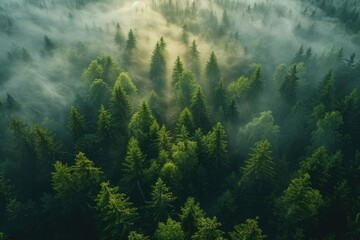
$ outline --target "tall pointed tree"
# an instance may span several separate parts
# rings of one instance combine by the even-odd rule
[[[206,80],[209,85],[209,87],[210,93],[213,93],[215,89],[216,85],[221,77],[221,75],[217,60],[216,56],[214,52],[212,52],[207,63],[206,62],[205,70],[205,74]]]
[[[161,179],[160,177],[156,182],[155,185],[152,186],[151,201],[148,202],[148,207],[152,213],[154,217],[155,222],[164,221],[171,215],[173,208],[173,207],[172,203],[175,201],[176,197],[175,198],[170,190]]]
[[[135,48],[136,47],[136,43],[137,43],[135,35],[132,29],[130,29],[128,33],[128,37],[126,43],[126,48],[127,50],[131,50]]]
[[[156,43],[156,44],[152,54],[151,59],[149,75],[150,80],[153,82],[155,88],[158,89],[162,89],[164,86],[166,82],[166,67],[165,52],[164,54],[165,48],[165,43],[161,43],[160,41]]]
[[[297,66],[298,65],[294,64],[289,71],[285,77],[284,81],[282,82],[280,86],[279,91],[280,94],[287,103],[291,104],[295,104],[295,103],[297,99],[296,94],[297,82],[299,78],[298,79],[297,72],[298,74]]]
[[[234,227],[234,231],[230,233],[230,236],[232,240],[264,240],[268,237],[267,236],[262,234],[262,230],[259,228],[258,223],[258,218],[254,218],[256,219],[248,219],[243,223]]]
[[[68,120],[68,127],[72,136],[75,142],[78,139],[85,133],[86,129],[85,121],[85,117],[77,111],[76,107],[72,106],[71,106],[69,115]]]
[[[193,96],[191,100],[190,111],[192,113],[194,121],[196,127],[200,128],[204,131],[205,131],[209,130],[210,126],[210,118],[208,109],[204,94],[203,94],[201,89],[199,85],[194,91],[194,92]]]
[[[137,210],[130,201],[128,197],[124,194],[119,193],[118,187],[110,187],[109,182],[102,182],[101,185],[101,189],[95,200],[96,205],[97,215],[100,221],[100,239],[104,240],[117,239],[124,239],[127,235],[131,229],[134,224],[134,222],[138,215]]]
[[[130,102],[129,97],[126,93],[121,85],[120,80],[117,80],[114,86],[112,91],[112,95],[110,101],[111,109],[113,117],[114,122],[114,126],[117,131],[121,131],[123,134],[126,133],[124,129],[126,129],[127,123],[129,121],[131,110],[131,106]]]
[[[179,56],[177,56],[177,57],[174,64],[172,74],[172,82],[171,82],[173,89],[176,86],[180,79],[182,72],[185,70],[182,62]]]

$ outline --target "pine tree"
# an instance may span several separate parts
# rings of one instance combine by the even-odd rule
[[[177,133],[180,133],[182,127],[184,126],[189,133],[189,134],[193,134],[195,130],[195,126],[192,114],[191,113],[187,107],[180,113],[179,119],[177,123],[176,128]]]
[[[181,75],[185,69],[184,68],[183,63],[181,61],[179,56],[177,56],[176,61],[175,61],[172,73],[172,81],[171,83],[173,88],[173,90],[179,81],[181,76]]]
[[[128,33],[128,37],[126,43],[126,48],[127,50],[131,50],[135,48],[136,46],[136,38],[131,28]]]
[[[114,39],[116,44],[117,43],[119,45],[121,45],[123,41],[123,37],[121,32],[121,28],[119,23],[117,23],[116,27],[116,31]]]
[[[96,205],[97,215],[100,221],[100,235],[102,240],[118,239],[122,239],[126,237],[129,231],[134,224],[134,222],[138,215],[137,210],[130,201],[128,197],[124,194],[119,193],[118,187],[110,187],[109,182],[102,182],[101,185],[101,189],[95,200]]]
[[[175,96],[176,96],[180,104],[184,107],[189,105],[191,98],[193,94],[195,84],[194,82],[194,78],[191,72],[187,71],[183,71],[181,75],[180,76],[179,80],[174,87],[175,92]]]
[[[162,89],[164,86],[166,82],[166,62],[164,54],[165,43],[157,42],[155,46],[155,48],[152,54],[151,59],[150,69],[149,76],[150,79],[153,83],[156,89]]]
[[[330,111],[334,109],[335,103],[335,96],[334,77],[333,72],[331,69],[326,75],[324,79],[320,83],[316,92],[316,96],[319,104],[323,103],[325,107],[327,111]]]
[[[193,240],[202,240],[217,239],[221,239],[224,234],[221,230],[218,229],[223,225],[219,222],[218,222],[216,217],[212,217],[214,218],[201,218],[199,222],[199,224],[198,231],[190,238]]]
[[[210,126],[210,118],[208,109],[206,101],[204,96],[200,87],[198,86],[194,91],[194,92],[193,96],[191,100],[190,111],[192,114],[194,121],[196,127],[200,128],[204,131],[205,131],[209,130]]]
[[[177,222],[170,218],[168,218],[166,222],[166,223],[161,222],[159,223],[154,235],[154,239],[159,240],[184,240],[184,233],[182,229],[181,228],[181,224],[178,222]]]
[[[280,86],[279,91],[280,94],[286,102],[293,105],[296,101],[296,92],[297,82],[299,78],[297,76],[297,66],[298,65],[294,64],[286,75],[284,80]]]
[[[145,162],[145,158],[139,146],[139,144],[137,140],[133,138],[132,137],[129,141],[127,149],[127,153],[123,164],[123,170],[124,174],[123,178],[123,182],[131,188],[136,185],[142,197],[144,198],[143,192],[141,188],[141,185],[143,181],[144,177]]]
[[[272,155],[271,146],[270,142],[266,139],[256,143],[254,148],[252,148],[252,152],[249,154],[250,158],[245,161],[245,165],[243,169],[243,177],[242,181],[254,181],[260,184],[273,183],[275,179],[275,165],[273,161]]]
[[[262,230],[259,228],[258,223],[258,217],[254,219],[248,219],[243,223],[239,225],[234,226],[234,231],[230,233],[230,236],[232,240],[264,240],[268,237],[267,236],[262,234]]]
[[[98,125],[97,132],[100,140],[104,145],[108,145],[111,137],[113,136],[114,132],[113,125],[112,116],[109,110],[105,109],[106,108],[102,105],[100,106],[98,117]]]
[[[79,139],[85,133],[86,129],[85,121],[85,117],[77,111],[76,107],[72,106],[71,106],[69,115],[68,120],[68,127],[72,136],[74,140],[75,141]]]
[[[119,80],[117,80],[112,91],[112,95],[110,101],[111,109],[113,117],[114,125],[114,126],[116,130],[122,132],[123,134],[126,133],[124,129],[125,129],[129,120],[131,111],[131,107],[129,97],[124,90]]]
[[[204,211],[200,208],[200,204],[196,202],[194,198],[193,197],[189,197],[186,201],[183,207],[181,207],[181,211],[180,218],[182,227],[185,233],[186,239],[190,239],[190,238],[193,234],[199,230],[200,219],[201,219],[205,217],[205,215]]]
[[[220,70],[218,66],[217,59],[214,52],[212,52],[207,63],[206,62],[205,73],[206,81],[208,82],[209,86],[210,93],[213,93],[215,89],[216,85],[221,77]]]
[[[173,203],[175,201],[176,197],[175,198],[170,190],[161,179],[160,177],[152,187],[151,197],[151,201],[148,202],[148,207],[151,211],[154,217],[155,222],[163,221],[167,219],[171,215],[173,208],[172,202]]]

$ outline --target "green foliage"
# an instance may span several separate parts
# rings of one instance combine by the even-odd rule
[[[77,111],[76,107],[72,106],[70,109],[68,120],[68,127],[72,136],[75,141],[81,137],[85,132],[86,131],[85,118],[82,114]]]
[[[73,209],[77,207],[81,209],[86,209],[88,204],[91,204],[92,199],[94,198],[98,191],[100,182],[103,178],[103,173],[100,168],[95,167],[94,163],[90,160],[86,158],[85,154],[80,152],[76,156],[75,160],[75,164],[69,167],[69,166],[58,161],[54,165],[54,170],[52,173],[52,187],[55,192],[55,196],[60,199],[63,205],[64,210],[68,211]]]
[[[120,80],[117,80],[114,86],[112,91],[112,95],[110,100],[110,104],[114,122],[114,125],[117,130],[123,130],[127,124],[128,119],[130,118],[131,110],[131,106],[130,102],[129,97],[124,90],[120,82]]]
[[[280,86],[279,91],[279,92],[281,96],[284,100],[285,101],[290,104],[294,104],[296,102],[297,98],[296,91],[298,82],[297,82],[299,78],[297,77],[298,69],[297,71],[297,66],[295,63],[288,72]]]
[[[187,131],[191,134],[192,132],[193,134],[195,130],[195,126],[192,114],[191,113],[187,107],[181,112],[181,113],[178,120],[177,125],[177,133],[179,133],[181,132],[181,128],[184,126],[186,130]]]
[[[171,215],[173,208],[173,207],[172,203],[175,201],[176,197],[175,198],[170,190],[161,179],[160,177],[152,187],[151,197],[151,201],[148,202],[148,207],[151,211],[154,217],[155,222],[162,221],[166,220]]]
[[[89,94],[90,102],[96,106],[100,106],[101,104],[106,105],[110,99],[111,93],[110,89],[107,83],[106,83],[101,79],[96,79],[91,83],[89,91]]]
[[[251,80],[243,76],[242,75],[239,79],[234,82],[231,82],[228,86],[226,90],[229,97],[234,100],[239,101],[244,101],[248,99],[250,93],[251,85]]]
[[[113,135],[114,133],[113,123],[112,119],[112,115],[109,110],[105,109],[105,108],[102,104],[99,110],[97,126],[97,131],[100,141],[104,142],[102,143],[107,143]]]
[[[195,126],[205,131],[210,129],[210,119],[209,112],[205,97],[199,85],[194,91],[193,98],[192,96],[191,103],[190,108],[189,108],[194,120]]]
[[[325,187],[331,177],[331,173],[333,172],[334,168],[339,168],[340,163],[342,159],[342,156],[340,152],[336,152],[335,154],[331,155],[326,148],[323,146],[316,149],[311,156],[305,159],[300,165],[299,174],[303,175],[307,173],[311,178],[312,185],[321,190]]]
[[[205,167],[210,176],[211,176],[215,179],[220,175],[224,173],[229,164],[229,156],[228,151],[227,136],[224,128],[219,121],[205,137],[205,148],[207,159],[207,163]]]
[[[153,52],[151,58],[150,68],[149,77],[150,79],[153,83],[156,89],[160,89],[164,86],[165,82],[166,72],[166,61],[164,52],[165,48],[165,44],[164,41],[159,40],[156,44]]]
[[[243,223],[239,225],[234,226],[234,231],[230,233],[231,239],[234,240],[262,240],[266,239],[267,236],[262,234],[262,230],[259,228],[258,223],[258,218],[254,218],[256,219],[248,219]]]
[[[129,141],[127,149],[127,153],[123,164],[124,180],[127,184],[138,184],[143,180],[144,170],[144,166],[145,158],[139,146],[139,144],[137,140],[133,138],[132,137]]]
[[[186,201],[183,207],[181,207],[181,211],[180,218],[182,227],[185,233],[186,239],[189,239],[193,234],[199,230],[200,220],[204,218],[206,216],[205,215],[204,211],[200,208],[200,204],[196,202],[194,198],[193,197],[189,197]]]
[[[191,72],[187,71],[183,71],[174,87],[174,94],[181,106],[189,106],[191,99],[192,98],[195,85],[194,78]]]
[[[183,72],[185,70],[182,62],[179,56],[177,56],[176,60],[173,67],[172,76],[172,80],[171,84],[174,89],[175,89],[175,87],[178,83]]]
[[[151,140],[150,137],[150,129],[153,123],[156,121],[148,104],[144,101],[139,107],[139,110],[132,115],[128,128],[129,136],[133,137],[139,141],[139,144],[142,150],[143,150],[145,154],[149,148]]]
[[[101,239],[105,240],[110,239],[121,239],[125,237],[128,233],[131,228],[134,224],[134,222],[138,215],[137,210],[130,201],[128,197],[124,194],[119,193],[118,187],[110,187],[110,182],[102,182],[101,185],[101,189],[95,200],[97,213],[98,217],[100,221],[100,231]]]
[[[210,92],[213,92],[218,81],[220,80],[221,76],[220,70],[218,64],[216,56],[214,52],[212,52],[207,63],[206,64],[205,69],[205,73],[206,81],[208,82],[210,90]]]
[[[261,184],[268,183],[273,183],[275,180],[275,165],[272,157],[271,144],[266,138],[265,140],[255,143],[255,147],[251,149],[253,151],[249,154],[250,158],[245,161],[245,165],[243,168],[243,176],[241,181],[241,185],[245,181],[253,181]]]
[[[280,199],[279,204],[281,211],[282,217],[287,223],[291,225],[296,226],[296,224],[303,224],[310,220],[315,218],[319,212],[324,203],[322,196],[318,190],[311,188],[310,175],[306,173],[300,177],[292,179],[288,187],[284,192]]]
[[[318,148],[316,147],[325,146],[332,151],[335,151],[337,147],[341,146],[342,139],[342,135],[340,129],[343,124],[343,119],[339,111],[333,111],[331,112],[327,112],[324,117],[316,122],[316,129],[312,133],[311,142],[312,140],[313,147]]]
[[[221,239],[224,234],[219,228],[222,224],[218,222],[216,217],[212,217],[214,218],[201,218],[199,222],[199,225],[198,230],[191,238],[191,239],[196,240],[205,240],[212,239],[216,240],[217,239]]]
[[[126,48],[127,50],[131,50],[135,48],[136,47],[136,43],[137,43],[135,35],[133,31],[132,30],[131,28],[128,33],[128,37],[126,41]]]
[[[184,233],[181,227],[180,223],[175,221],[170,218],[168,218],[166,222],[167,223],[160,222],[156,231],[154,235],[154,238],[157,240],[181,240],[185,239],[184,237]]]
[[[273,147],[277,145],[280,134],[280,130],[278,125],[275,125],[273,116],[271,111],[267,111],[265,112],[261,112],[259,116],[254,118],[247,124],[239,129],[240,148],[244,152],[248,152],[248,149],[256,143],[262,140],[268,139],[272,143]]]
[[[97,79],[101,79],[106,83],[110,85],[112,85],[114,82],[116,78],[120,73],[120,66],[118,62],[113,58],[110,56],[105,56],[105,55],[99,57],[91,62],[87,69],[85,69],[82,75],[82,77],[87,84],[91,85],[94,80]]]
[[[129,75],[125,72],[121,72],[117,79],[120,83],[120,84],[126,93],[130,96],[135,96],[137,92],[137,89],[135,85]]]
[[[128,236],[128,240],[147,240],[150,238],[141,234],[134,231],[131,231]]]

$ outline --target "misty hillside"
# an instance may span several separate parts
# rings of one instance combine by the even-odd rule
[[[360,239],[360,104],[358,94],[360,82],[360,2],[356,0],[142,0],[1,0],[0,5],[0,239],[62,239],[199,240],[245,240]]]

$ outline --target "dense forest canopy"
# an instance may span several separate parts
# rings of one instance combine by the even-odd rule
[[[0,239],[146,239],[165,240],[198,239],[202,240],[241,239],[297,239],[360,239],[360,107],[358,90],[360,86],[360,6],[357,0],[203,0],[199,1],[163,0],[132,1],[98,0],[3,0],[0,4]]]

